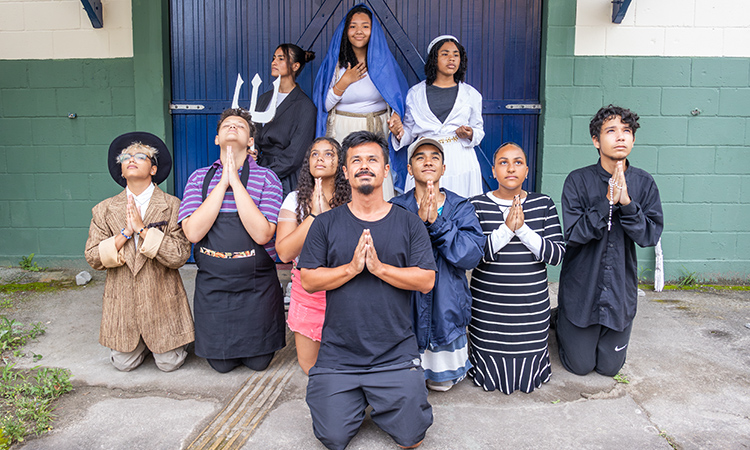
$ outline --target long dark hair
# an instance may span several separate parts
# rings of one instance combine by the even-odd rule
[[[309,161],[312,150],[316,143],[325,141],[331,144],[336,151],[337,159],[337,166],[335,176],[335,185],[333,198],[329,199],[329,206],[332,208],[348,203],[351,199],[351,187],[345,176],[344,171],[345,156],[340,145],[335,139],[328,137],[321,137],[314,140],[306,152],[304,158],[300,171],[297,190],[297,203],[296,214],[297,224],[301,223],[303,219],[309,215],[311,211],[311,202],[315,184],[315,180],[309,169]]]
[[[353,67],[359,63],[348,37],[348,29],[351,23],[353,15],[359,13],[364,13],[369,17],[372,23],[373,19],[372,12],[362,4],[351,9],[346,16],[344,28],[341,39],[339,58],[339,67],[346,68],[348,63]]]
[[[314,60],[315,56],[315,53],[311,51],[306,51],[294,44],[288,43],[283,43],[278,46],[276,50],[280,49],[284,55],[288,71],[292,73],[293,80],[296,80],[296,78],[303,69],[307,62]],[[297,71],[292,71],[292,65],[295,63],[299,63],[300,65]]]
[[[434,83],[437,77],[437,66],[438,54],[443,45],[448,42],[453,42],[459,51],[460,55],[460,61],[459,68],[453,76],[455,83],[464,82],[467,65],[467,58],[465,49],[460,43],[455,40],[447,38],[436,43],[430,50],[425,66],[426,84],[431,85]]]

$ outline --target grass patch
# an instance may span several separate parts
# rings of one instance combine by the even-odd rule
[[[29,341],[43,334],[45,330],[41,323],[24,324],[4,316],[0,316],[0,354],[2,361],[0,368],[0,450],[8,449],[15,442],[22,442],[30,434],[40,435],[50,430],[53,418],[54,400],[65,393],[71,391],[70,374],[66,369],[37,368],[27,371],[17,370],[9,362],[9,358],[23,356],[22,347]],[[41,355],[33,354],[35,360],[41,359]]]
[[[63,289],[75,287],[70,281],[53,281],[51,282],[10,283],[0,285],[0,309],[6,309],[13,308],[16,302],[36,293],[45,293],[54,292]]]
[[[65,369],[36,368],[31,371],[21,371],[13,369],[13,365],[5,365],[0,373],[0,426],[0,449],[6,449],[16,442],[23,442],[27,436],[31,434],[40,435],[52,429],[54,402],[58,397],[73,390],[69,379],[70,373]]]
[[[678,284],[664,285],[664,290],[705,290],[712,289],[717,290],[740,291],[750,291],[750,286],[744,285],[738,285],[730,286],[726,285],[708,284],[696,284],[688,286],[682,286]]]
[[[0,285],[0,293],[8,294],[20,292],[47,292],[59,290],[62,286],[58,283],[48,282],[49,283],[37,282],[33,282],[31,283],[13,283]]]
[[[6,357],[6,353],[15,352],[19,351],[22,346],[30,339],[34,339],[45,332],[44,328],[40,322],[29,325],[25,325],[13,319],[2,316],[0,318],[0,354],[5,362]]]

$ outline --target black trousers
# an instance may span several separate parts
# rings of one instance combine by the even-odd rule
[[[623,331],[619,332],[601,325],[594,325],[584,328],[577,327],[566,318],[564,312],[560,311],[557,318],[556,334],[561,362],[565,369],[577,375],[585,375],[594,370],[601,375],[610,376],[616,375],[625,363],[628,345],[632,328],[632,321]]]
[[[261,371],[266,369],[270,363],[275,353],[251,357],[227,359],[206,359],[211,367],[218,372],[222,373],[226,373],[241,365],[244,365],[249,368],[256,371]]]

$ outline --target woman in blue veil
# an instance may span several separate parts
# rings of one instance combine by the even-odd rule
[[[401,119],[404,115],[405,101],[408,85],[405,77],[388,46],[383,29],[370,9],[360,3],[350,9],[333,34],[327,53],[316,76],[313,95],[317,110],[317,136],[329,136],[341,141],[351,132],[363,130],[386,134],[391,133],[398,138],[404,133]],[[384,195],[388,199],[394,195],[393,187],[403,190],[406,173],[406,152],[396,152],[391,146],[389,155],[392,181],[387,179],[384,185]]]

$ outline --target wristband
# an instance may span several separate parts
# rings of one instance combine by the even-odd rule
[[[145,229],[145,227],[143,227],[136,233],[140,236],[141,234]]]
[[[132,239],[132,236],[130,236],[126,235],[124,231],[126,230],[123,227],[121,230],[121,235],[125,237],[128,240]]]

